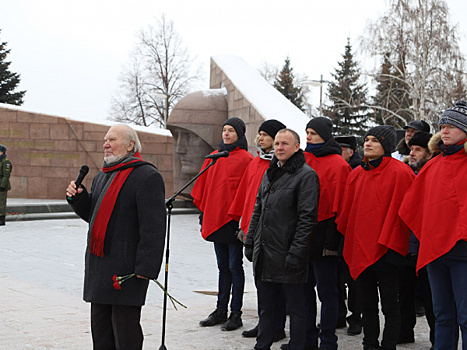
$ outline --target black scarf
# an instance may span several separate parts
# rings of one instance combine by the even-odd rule
[[[283,166],[278,167],[278,160],[275,155],[271,161],[271,162],[267,171],[267,175],[270,183],[277,181],[281,176],[287,172],[291,174],[295,172],[305,164],[306,162],[303,150],[299,149],[296,153],[289,158]]]
[[[237,141],[231,144],[227,145],[225,145],[222,139],[219,145],[219,152],[221,151],[225,151],[225,150],[230,152],[234,150],[234,149],[238,147],[245,150],[248,150],[248,144],[245,135],[242,135]]]
[[[331,154],[335,154],[342,155],[342,149],[340,145],[336,142],[333,136],[331,136],[331,138],[324,143],[322,147],[318,149],[314,149],[311,147],[307,147],[306,151],[312,153],[317,157],[323,157]]]

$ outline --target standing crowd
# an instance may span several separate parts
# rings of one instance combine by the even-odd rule
[[[257,326],[241,334],[246,337],[256,337],[255,349],[270,349],[272,343],[285,338],[285,318],[290,316],[290,339],[281,349],[338,349],[337,328],[348,326],[347,335],[357,335],[363,331],[363,349],[396,349],[397,344],[415,342],[416,299],[423,305],[429,326],[432,350],[457,350],[460,329],[463,349],[467,347],[467,102],[460,101],[443,113],[439,121],[439,132],[432,136],[429,125],[423,121],[412,121],[405,128],[405,137],[396,146],[396,130],[391,126],[375,126],[366,131],[363,146],[363,159],[357,152],[356,138],[351,135],[333,136],[331,120],[321,117],[312,119],[305,127],[307,136],[305,150],[300,149],[300,136],[277,120],[266,120],[258,129],[258,155],[255,159],[248,151],[245,123],[239,117],[225,120],[219,149],[213,152],[230,151],[229,156],[221,158],[198,179],[192,191],[194,203],[201,211],[200,220],[202,237],[213,243],[219,272],[217,307],[199,325],[206,327],[221,324],[221,330],[228,331],[242,327],[242,304],[244,285],[243,254],[253,265],[259,320]],[[384,329],[380,330],[379,303],[384,317]],[[212,162],[208,158],[201,169],[205,168]],[[318,315],[318,299],[322,306]]]

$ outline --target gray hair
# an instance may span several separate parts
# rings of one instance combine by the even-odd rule
[[[142,151],[142,147],[138,136],[136,131],[132,128],[129,126],[125,124],[118,124],[119,127],[122,127],[123,132],[123,136],[126,144],[128,144],[132,141],[134,142],[134,146],[132,151],[136,152],[140,152]]]

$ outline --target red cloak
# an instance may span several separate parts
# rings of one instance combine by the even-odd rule
[[[348,163],[341,156],[336,154],[332,154],[322,157],[317,157],[313,154],[309,152],[304,152],[307,164],[315,170],[319,178],[320,188],[320,193],[318,209],[318,222],[334,217],[338,213],[340,205],[341,205],[347,178],[352,169]]]
[[[228,214],[231,203],[234,199],[239,183],[246,168],[253,158],[251,154],[245,150],[238,147],[229,153],[229,157],[223,158],[219,158],[216,163],[197,179],[195,184],[191,193],[194,199],[193,203],[203,212],[202,237],[205,239],[212,233],[216,231],[227,223],[233,219]],[[212,160],[206,159],[202,166],[202,170],[209,165]],[[210,154],[218,153],[215,151]]]
[[[405,194],[410,186],[415,176],[412,170],[405,164],[391,157],[383,157],[382,163],[376,169],[366,170],[360,166],[354,169],[348,177],[344,194],[343,202],[336,220],[339,232],[345,235],[344,250],[343,255],[349,267],[353,280],[357,278],[364,270],[382,257],[389,248],[404,256],[408,253],[410,233],[409,229],[400,218],[398,214],[399,207]]]
[[[420,242],[419,254],[417,264],[417,270],[450,251],[459,240],[467,240],[467,153],[460,151],[454,154],[444,157],[440,155],[431,160],[422,168],[402,202],[399,215],[414,233]]]
[[[251,216],[253,212],[259,187],[263,177],[270,164],[270,160],[263,159],[258,156],[251,161],[246,170],[239,185],[233,202],[228,213],[234,220],[239,221],[241,217],[242,219],[240,227],[245,234],[248,232]]]

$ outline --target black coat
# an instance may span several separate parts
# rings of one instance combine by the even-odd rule
[[[279,169],[277,165],[277,158],[273,158],[269,168],[264,176],[259,189],[245,244],[246,248],[253,248],[253,264],[255,277],[264,282],[285,283],[305,283],[307,278],[307,263],[309,243],[312,235],[313,228],[317,221],[317,212],[319,196],[319,181],[316,172],[306,164],[303,151],[299,150]],[[298,271],[291,273],[285,266],[285,258],[289,254],[298,259],[300,266]]]
[[[146,163],[133,169],[120,191],[107,227],[104,245],[104,257],[99,257],[90,253],[89,243],[91,235],[88,231],[88,244],[86,249],[85,260],[84,300],[88,302],[117,305],[132,305],[139,306],[144,305],[149,281],[134,277],[124,282],[121,286],[121,290],[115,290],[113,286],[112,275],[120,276],[133,273],[153,279],[158,277],[162,261],[165,241],[166,215],[164,182],[159,172],[151,165]],[[90,194],[84,189],[83,193],[72,200],[70,204],[76,213],[84,220],[89,222],[99,196],[112,173],[105,173],[101,171],[94,177]]]

